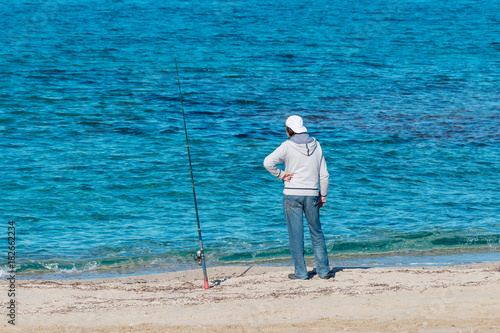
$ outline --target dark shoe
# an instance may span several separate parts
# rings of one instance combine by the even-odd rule
[[[295,274],[292,273],[288,275],[288,278],[292,280],[295,280],[300,278],[297,278]],[[307,278],[306,278],[302,280],[307,280],[311,279],[311,275],[308,274]]]
[[[332,277],[329,275],[327,275],[319,278],[323,279],[327,280],[325,279],[329,279]]]

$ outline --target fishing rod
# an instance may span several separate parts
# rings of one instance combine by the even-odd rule
[[[194,260],[198,261],[200,266],[202,266],[204,282],[204,288],[209,290],[209,286],[207,274],[205,260],[203,245],[201,229],[198,210],[197,203],[195,188],[193,172],[190,151],[187,129],[186,122],[185,114],[183,106],[183,102],[178,68],[177,63],[175,55],[174,58],[176,69],[179,92],[183,119],[185,134],[189,163],[193,193],[195,210],[196,214],[197,223],[199,240],[200,249],[196,255],[194,256]]]

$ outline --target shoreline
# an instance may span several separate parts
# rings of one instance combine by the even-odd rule
[[[456,266],[487,263],[496,262],[500,256],[500,251],[479,252],[469,252],[444,254],[429,254],[425,255],[413,254],[403,254],[360,257],[354,259],[346,260],[330,257],[330,267],[361,267],[365,268],[386,267],[412,267],[423,266],[427,267],[444,266]],[[193,263],[189,264],[185,263],[177,266],[165,267],[157,268],[145,267],[135,270],[131,268],[109,267],[94,270],[74,271],[66,269],[62,272],[30,273],[17,273],[17,280],[80,280],[127,277],[142,276],[196,270],[198,266]],[[234,263],[207,262],[207,267],[256,266],[281,268],[282,267],[292,267],[291,259],[288,257],[280,261],[272,261],[268,262],[262,261]],[[309,266],[314,265],[314,257],[306,257],[306,264]],[[8,273],[0,270],[0,279],[8,277]]]
[[[316,277],[309,281],[289,280],[286,276],[292,271],[292,267],[236,266],[208,267],[210,290],[204,290],[201,269],[168,273],[111,278],[47,280],[17,280],[17,312],[15,332],[187,332],[300,332],[306,330],[321,332],[403,332],[465,332],[500,332],[500,262],[484,263],[456,266],[397,267],[336,267],[334,279],[322,280]],[[5,318],[0,330],[13,330]],[[7,290],[7,281],[2,280],[2,289]]]

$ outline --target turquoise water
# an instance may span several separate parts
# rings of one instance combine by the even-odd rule
[[[148,273],[198,267],[188,254],[197,252],[198,238],[175,70],[174,55],[179,64],[199,208],[208,266],[232,264],[290,264],[286,230],[281,205],[282,185],[261,166],[264,158],[285,139],[284,122],[290,114],[302,115],[309,130],[322,144],[330,173],[330,195],[321,217],[332,264],[430,264],[498,260],[500,251],[500,35],[499,1],[311,1],[168,1],[51,1],[2,3],[0,47],[0,151],[3,162],[0,171],[0,209],[5,236],[9,220],[16,220],[17,243],[16,262],[19,276],[70,277]]]

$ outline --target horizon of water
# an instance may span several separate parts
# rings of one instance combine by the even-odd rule
[[[498,260],[500,251],[500,54],[498,2],[470,0],[438,3],[428,0],[394,1],[291,1],[282,4],[266,1],[172,1],[165,3],[141,0],[122,1],[53,1],[0,3],[5,18],[0,25],[5,34],[0,37],[0,151],[4,161],[0,173],[1,212],[0,231],[7,235],[8,221],[16,220],[16,267],[19,278],[58,278],[142,274],[198,267],[189,255],[197,252],[198,238],[174,60],[175,56],[179,67],[207,265],[289,265],[288,238],[281,205],[282,185],[262,167],[263,159],[285,139],[284,122],[292,113],[302,116],[309,132],[321,142],[331,176],[328,200],[320,215],[332,265],[382,265],[455,264]],[[312,261],[310,240],[306,234],[306,257]],[[6,255],[0,261],[0,274],[6,274]]]

